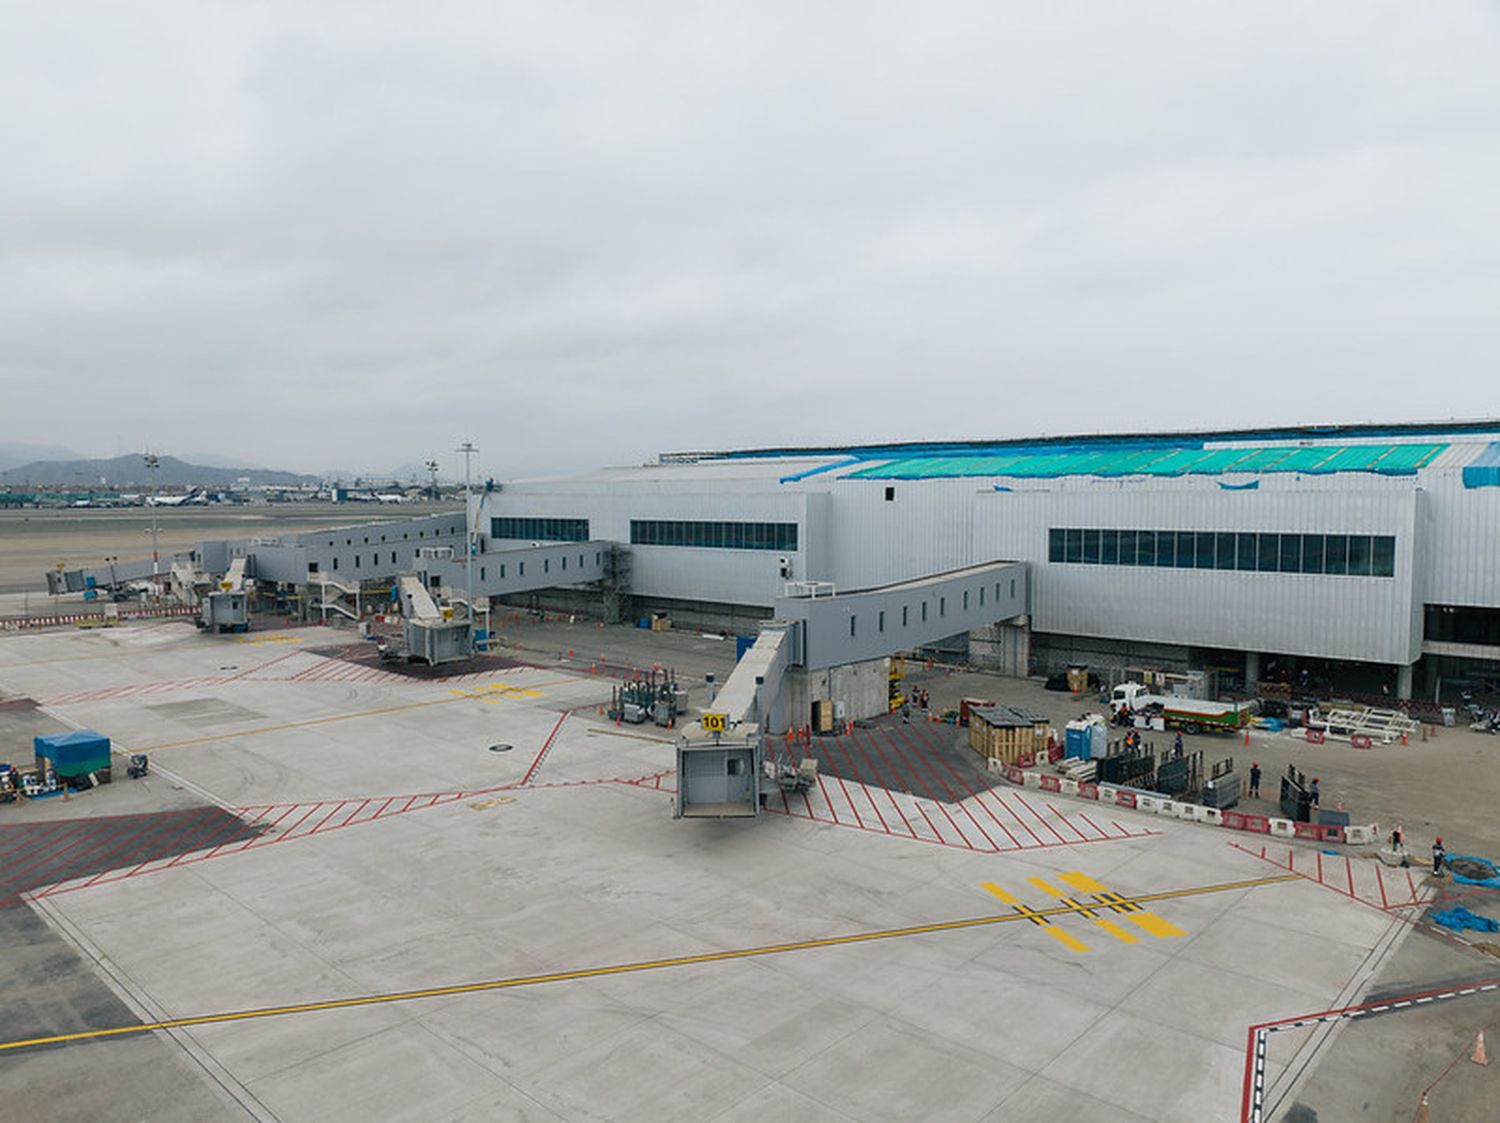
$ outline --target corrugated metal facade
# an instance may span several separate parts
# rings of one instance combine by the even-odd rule
[[[1420,657],[1424,603],[1500,608],[1500,488],[1464,488],[1461,472],[1475,445],[1466,456],[1451,448],[1416,474],[1394,476],[1359,473],[1217,477],[1095,477],[890,480],[845,478],[843,472],[815,472],[817,457],[658,465],[601,471],[580,478],[512,483],[486,497],[480,529],[495,515],[589,518],[591,537],[629,544],[631,519],[795,522],[799,529],[792,564],[794,578],[832,581],[842,590],[867,588],[997,560],[1025,561],[1032,567],[1030,621],[1037,632],[1401,664]],[[1048,530],[1058,527],[1393,536],[1395,541],[1394,577],[1377,577],[1069,564],[1048,561]],[[782,589],[778,551],[634,546],[631,590],[647,596],[769,606]]]

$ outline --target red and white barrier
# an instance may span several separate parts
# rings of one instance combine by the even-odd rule
[[[1354,845],[1369,845],[1379,838],[1378,825],[1344,827],[1300,822],[1231,810],[1221,810],[1094,782],[1078,782],[1065,778],[1029,772],[1016,765],[1003,765],[991,760],[991,769],[998,772],[1010,783],[1091,800],[1249,833],[1269,834],[1279,838]]]

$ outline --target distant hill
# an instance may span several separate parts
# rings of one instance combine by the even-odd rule
[[[145,488],[151,485],[151,475],[140,453],[106,459],[80,459],[38,460],[0,471],[0,485],[85,488]],[[284,471],[217,467],[190,463],[162,454],[156,474],[156,484],[164,490],[196,486],[213,487],[233,486],[244,478],[254,485],[289,486],[320,483],[320,477]]]
[[[0,471],[38,461],[79,459],[80,455],[77,451],[60,446],[45,445],[11,441],[0,441]]]

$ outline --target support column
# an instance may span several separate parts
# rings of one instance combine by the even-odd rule
[[[1258,652],[1247,652],[1245,658],[1245,678],[1247,690],[1252,691],[1258,687],[1260,676],[1260,656]]]
[[[1396,687],[1396,695],[1398,699],[1408,700],[1412,697],[1413,679],[1413,665],[1407,664],[1397,666]]]

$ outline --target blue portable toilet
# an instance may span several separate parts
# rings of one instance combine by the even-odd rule
[[[1090,759],[1092,747],[1091,723],[1079,719],[1068,723],[1065,728],[1064,750],[1066,759]]]

